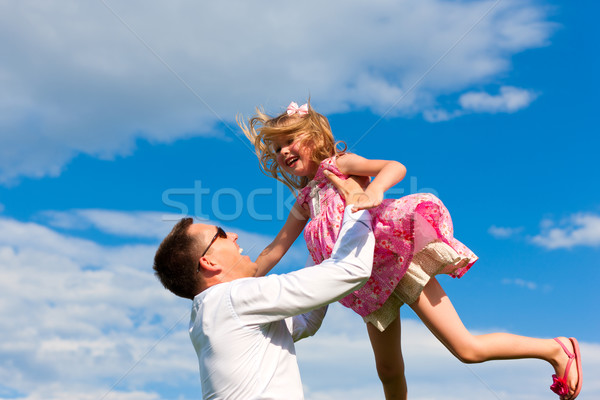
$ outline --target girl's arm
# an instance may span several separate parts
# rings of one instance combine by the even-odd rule
[[[384,197],[384,192],[401,181],[406,176],[406,168],[401,163],[391,160],[370,160],[355,154],[346,154],[337,158],[336,162],[340,172],[346,175],[354,175],[375,177],[365,190],[366,196],[361,197],[355,204],[353,211],[375,207],[381,203]]]
[[[287,218],[286,222],[271,244],[266,247],[255,261],[259,265],[256,274],[257,277],[266,275],[279,261],[288,250],[303,230],[308,220],[309,216],[308,211],[303,209],[298,203],[295,203]]]

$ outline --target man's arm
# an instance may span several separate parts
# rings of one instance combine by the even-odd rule
[[[294,342],[314,335],[319,329],[326,314],[329,305],[326,305],[310,311],[309,312],[291,317],[292,323],[290,330]]]
[[[324,306],[302,314],[292,317],[292,325],[290,328],[294,342],[295,341],[314,335],[320,327],[325,316],[328,306]],[[364,190],[369,184],[369,179],[366,177],[361,177],[353,176],[346,180],[343,180],[326,170],[325,174],[332,183],[337,189],[340,194],[346,199],[348,204],[353,204],[361,200],[361,197],[365,195]]]
[[[351,206],[346,207],[340,234],[332,252],[331,258],[318,265],[286,274],[244,279],[231,285],[231,302],[234,310],[245,324],[262,324],[304,313],[338,300],[362,286],[370,276],[373,262],[374,238],[371,227],[370,216],[366,210],[352,213]]]

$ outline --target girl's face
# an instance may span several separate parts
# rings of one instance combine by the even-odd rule
[[[277,162],[285,172],[298,176],[304,176],[312,179],[315,175],[319,166],[311,159],[312,149],[308,146],[301,146],[300,140],[291,138],[282,138],[273,140],[274,150],[276,154],[276,160]]]

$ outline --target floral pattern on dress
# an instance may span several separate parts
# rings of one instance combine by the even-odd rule
[[[414,252],[415,236],[415,215],[419,213],[433,229],[434,239],[442,241],[449,245],[461,256],[471,260],[468,264],[451,272],[452,277],[462,277],[477,259],[476,255],[463,244],[454,238],[452,221],[448,210],[436,196],[428,193],[418,193],[395,199],[386,199],[378,206],[369,210],[376,242],[372,275],[364,286],[340,300],[341,304],[352,309],[360,315],[365,316],[382,306],[394,290],[408,268]],[[304,237],[313,261],[318,264],[330,256],[339,233],[345,207],[345,202],[322,172],[328,170],[344,180],[348,178],[338,170],[334,157],[322,161],[314,178],[297,196],[297,201],[301,206],[307,204],[310,209],[311,217],[304,230]]]

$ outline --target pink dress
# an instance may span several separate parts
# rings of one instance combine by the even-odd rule
[[[430,277],[440,273],[449,274],[454,277],[462,277],[477,259],[475,254],[453,237],[453,227],[449,212],[440,200],[432,194],[420,193],[396,199],[385,199],[380,206],[370,209],[376,242],[372,275],[364,286],[340,300],[341,304],[352,309],[383,331],[398,315],[398,308],[405,303],[410,304],[417,299]],[[319,263],[330,256],[339,232],[345,206],[345,202],[322,172],[326,169],[344,179],[348,178],[337,169],[334,157],[322,161],[313,180],[300,191],[296,201],[301,205],[309,204],[311,218],[304,230],[305,241],[314,262]]]

